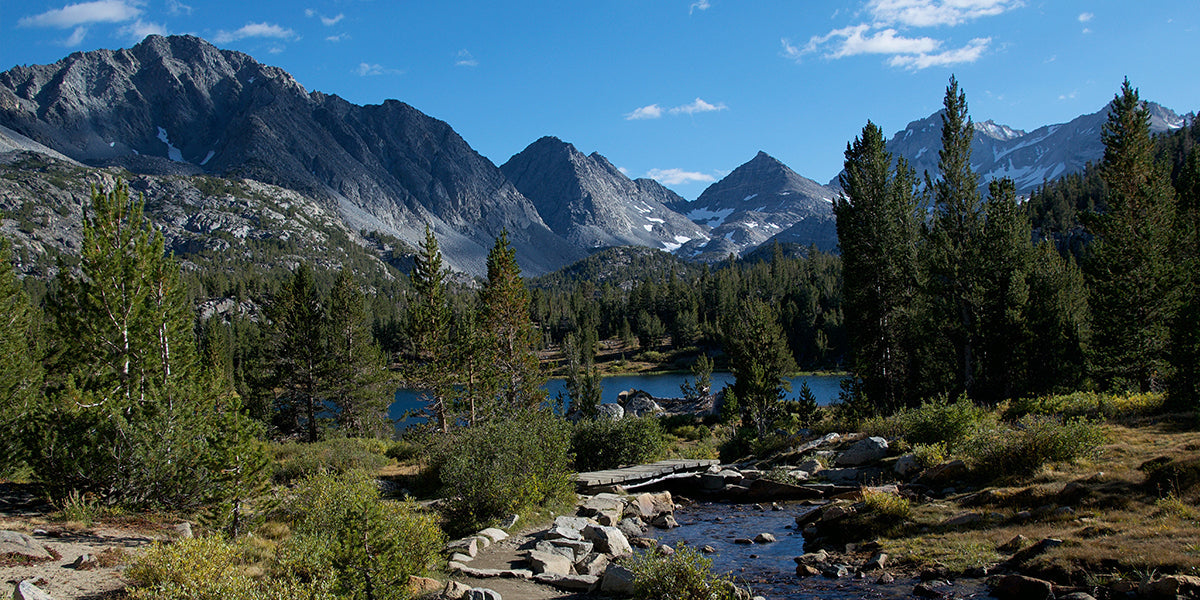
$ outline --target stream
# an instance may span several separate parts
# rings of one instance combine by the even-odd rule
[[[793,558],[804,554],[804,539],[795,528],[795,518],[815,508],[801,503],[784,503],[779,511],[772,510],[768,504],[761,510],[750,504],[701,501],[676,511],[675,517],[681,527],[669,530],[651,530],[648,534],[663,543],[675,547],[684,543],[694,548],[710,545],[717,551],[706,556],[712,559],[714,573],[729,573],[742,585],[748,585],[753,593],[771,599],[820,599],[843,600],[863,598],[888,599],[911,599],[918,579],[899,577],[891,584],[876,584],[879,573],[868,574],[862,579],[849,578],[833,579],[822,577],[800,578],[795,573],[796,565]],[[987,598],[987,590],[982,581],[966,579],[955,582],[944,590],[953,592],[953,598]],[[752,538],[763,532],[772,534],[778,539],[775,543],[746,545],[733,543],[736,538]]]

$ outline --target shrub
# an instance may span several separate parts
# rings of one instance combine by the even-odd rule
[[[245,574],[238,547],[213,536],[184,540],[170,545],[155,545],[142,552],[126,574],[133,584],[127,595],[132,600],[334,600],[322,582],[305,583],[278,579],[257,580]]]
[[[390,445],[385,452],[385,456],[398,462],[402,462],[413,459],[421,453],[421,446],[408,440],[398,440]]]
[[[864,494],[863,500],[864,504],[864,511],[882,519],[898,523],[911,518],[912,512],[911,504],[908,499],[897,494],[867,490]]]
[[[986,410],[975,405],[964,394],[951,404],[945,397],[933,399],[922,403],[920,407],[899,412],[894,418],[898,419],[904,438],[913,444],[931,444],[943,442],[950,448],[970,435],[986,422],[989,414]]]
[[[433,515],[424,512],[415,504],[381,500],[374,479],[362,471],[352,471],[340,475],[320,474],[305,479],[298,485],[296,495],[286,510],[295,517],[294,534],[279,546],[278,571],[285,579],[306,582],[327,581],[331,590],[340,598],[384,600],[405,598],[407,579],[412,575],[425,575],[436,560],[444,540]]]
[[[278,484],[289,484],[303,478],[323,473],[338,474],[355,470],[376,471],[388,464],[388,459],[384,454],[388,449],[385,441],[362,438],[336,438],[318,442],[310,443],[288,442],[272,446],[272,453],[276,461],[272,478]]]
[[[666,447],[666,442],[657,417],[627,418],[615,421],[608,419],[583,420],[575,425],[571,438],[571,451],[575,457],[575,468],[579,471],[590,471],[608,469],[654,461],[664,454]]]
[[[570,427],[561,419],[546,411],[533,410],[459,429],[435,447],[432,464],[447,495],[453,496],[448,509],[457,528],[467,531],[524,508],[550,504],[573,496],[574,486],[570,469]]]
[[[1163,410],[1165,398],[1162,393],[1140,393],[1106,394],[1085,391],[1067,394],[1018,399],[1010,401],[1004,411],[1004,418],[1015,419],[1028,414],[1111,419],[1132,416],[1143,416],[1157,413]]]
[[[1028,415],[1020,419],[1014,426],[1000,425],[979,431],[964,444],[967,454],[972,458],[976,471],[990,477],[1014,476],[1022,477],[1034,475],[1048,462],[1075,460],[1093,451],[1106,440],[1103,431],[1096,425],[1084,419],[1077,418],[1064,421],[1056,417]]]
[[[629,566],[634,574],[634,598],[641,600],[733,600],[738,598],[736,587],[729,577],[712,574],[712,560],[682,543],[670,557],[652,553],[643,553],[633,560]]]
[[[927,468],[941,464],[949,459],[949,452],[945,443],[940,442],[932,444],[920,444],[916,445],[912,448],[912,452],[918,463],[923,467]]]

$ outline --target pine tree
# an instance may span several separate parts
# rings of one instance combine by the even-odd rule
[[[862,381],[861,390],[875,406],[889,413],[913,400],[909,386],[911,333],[917,277],[917,254],[919,205],[914,193],[914,174],[901,157],[892,171],[892,156],[884,150],[883,132],[869,121],[858,138],[846,147],[845,173],[840,177],[844,195],[835,201],[834,207],[843,262],[845,319],[851,346],[853,374]]]
[[[275,375],[270,387],[275,391],[276,411],[276,426],[284,433],[303,433],[308,441],[315,442],[320,438],[320,420],[324,415],[324,372],[328,359],[328,342],[325,336],[326,311],[310,269],[302,263],[295,270],[292,277],[282,288],[269,305],[270,331],[266,357]]]
[[[1089,249],[1086,265],[1094,318],[1093,359],[1097,375],[1111,388],[1131,387],[1145,391],[1159,388],[1169,366],[1167,359],[1169,328],[1175,313],[1177,292],[1172,254],[1172,240],[1175,211],[1174,194],[1164,169],[1153,160],[1149,112],[1127,78],[1115,98],[1101,136],[1106,147],[1101,170],[1109,191],[1107,210],[1089,221],[1089,229],[1098,237]]]
[[[327,329],[330,348],[324,375],[328,401],[336,408],[338,428],[345,434],[362,437],[373,437],[386,432],[387,412],[395,388],[384,361],[384,356],[373,340],[365,306],[365,296],[346,271],[340,271],[330,293]]]
[[[412,361],[406,370],[410,385],[422,389],[426,404],[424,411],[440,432],[447,433],[453,420],[454,373],[455,369],[454,348],[451,344],[451,312],[446,289],[446,275],[437,239],[427,225],[425,237],[415,258],[413,269],[410,274],[414,297],[409,306],[409,332],[414,345]]]
[[[1182,167],[1176,186],[1178,196],[1177,213],[1176,257],[1182,274],[1180,281],[1182,302],[1172,326],[1170,360],[1174,371],[1168,385],[1168,399],[1171,405],[1181,410],[1194,410],[1200,406],[1200,145],[1191,149]]]
[[[783,393],[791,388],[786,376],[796,368],[775,312],[769,305],[759,299],[748,299],[735,311],[726,327],[728,334],[724,347],[730,358],[730,369],[735,379],[733,392],[760,438],[764,438],[780,413]]]
[[[7,473],[25,460],[25,449],[19,442],[19,432],[25,428],[28,417],[32,414],[41,398],[42,368],[36,353],[36,345],[32,343],[35,325],[33,309],[14,271],[8,243],[4,241],[0,246],[0,428],[9,433],[0,443],[0,474]]]
[[[54,373],[53,397],[36,416],[44,428],[31,444],[31,459],[39,479],[54,497],[72,490],[98,493],[110,502],[178,508],[192,507],[232,491],[221,483],[232,463],[262,457],[236,397],[225,396],[198,369],[197,348],[192,335],[194,321],[175,259],[165,254],[162,234],[153,228],[142,212],[143,201],[130,201],[127,187],[120,181],[112,192],[93,191],[91,208],[85,217],[79,271],[62,270],[61,291],[50,298],[48,306],[53,317],[56,352],[50,363]]]
[[[515,252],[509,244],[506,232],[502,232],[488,256],[488,278],[480,294],[481,304],[481,316],[480,325],[487,340],[487,353],[484,361],[486,398],[498,400],[500,409],[511,411],[539,407],[546,398],[541,386],[545,380],[534,346],[538,336],[529,315],[529,296],[515,259]]]
[[[933,191],[934,217],[928,236],[926,267],[928,281],[927,298],[930,303],[932,325],[939,328],[935,340],[946,340],[951,347],[942,349],[935,348],[929,355],[932,360],[953,365],[954,380],[942,383],[943,391],[974,393],[977,375],[979,313],[983,291],[979,277],[978,254],[984,221],[982,204],[978,189],[978,178],[971,167],[972,122],[968,115],[965,94],[959,91],[956,79],[952,76],[946,91],[942,119],[942,148],[939,152],[939,178],[926,186]],[[933,373],[942,369],[936,365],[928,365]]]
[[[1083,273],[1070,255],[1062,257],[1051,241],[1043,241],[1036,246],[1032,254],[1029,279],[1029,306],[1027,314],[1027,326],[1030,336],[1025,346],[1026,352],[1027,383],[1021,393],[1027,395],[1036,395],[1079,390],[1087,373],[1087,350],[1091,332],[1090,327],[1091,319]]]
[[[977,254],[981,271],[980,284],[982,289],[978,328],[979,350],[979,383],[975,390],[974,400],[992,404],[1012,397],[1026,385],[1026,354],[1029,335],[1027,313],[1030,296],[1028,281],[1032,251],[1031,232],[1028,218],[1017,202],[1014,183],[1009,178],[992,180],[989,186],[989,194],[983,208],[985,221],[980,250]]]

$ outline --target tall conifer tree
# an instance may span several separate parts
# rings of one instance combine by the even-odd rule
[[[845,319],[851,346],[853,371],[862,383],[860,390],[875,407],[890,412],[914,400],[909,386],[914,298],[917,288],[917,256],[919,204],[914,192],[914,174],[902,158],[892,167],[892,156],[886,150],[881,128],[868,121],[862,132],[845,150],[845,173],[840,177],[844,195],[835,201],[834,208],[843,262]]]
[[[485,363],[488,397],[498,401],[501,409],[510,410],[538,407],[546,398],[541,386],[546,381],[534,348],[538,336],[529,315],[529,295],[515,259],[515,250],[510,246],[505,230],[497,239],[487,258],[488,278],[481,292],[481,326],[488,341]]]
[[[5,241],[0,244],[0,428],[9,433],[0,442],[0,473],[4,473],[19,465],[25,459],[25,449],[18,443],[19,433],[41,397],[42,369],[31,337],[35,325],[33,309],[13,268],[9,244]]]
[[[1172,253],[1172,240],[1175,211],[1174,193],[1164,168],[1154,162],[1149,112],[1127,78],[1115,98],[1101,136],[1106,148],[1100,170],[1109,189],[1107,210],[1089,221],[1089,229],[1098,237],[1090,247],[1086,263],[1094,322],[1093,360],[1097,373],[1107,385],[1118,388],[1131,387],[1145,391],[1158,388],[1167,372],[1169,328],[1175,313],[1177,293]]]

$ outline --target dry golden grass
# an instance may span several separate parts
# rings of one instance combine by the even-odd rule
[[[994,564],[1008,559],[1012,553],[997,549],[1020,534],[1028,539],[1025,546],[1045,538],[1060,538],[1064,543],[1027,562],[1023,567],[1081,583],[1142,576],[1151,572],[1200,574],[1200,489],[1178,490],[1164,498],[1146,484],[1146,473],[1137,467],[1153,459],[1200,460],[1200,431],[1187,431],[1166,422],[1137,425],[1108,425],[1109,441],[1093,458],[1072,464],[1052,465],[1030,480],[1015,485],[991,487],[914,507],[912,522],[903,535],[880,541],[884,549],[900,563],[923,564],[938,563],[955,572]],[[939,524],[966,511],[989,515],[978,523],[950,530]]]

